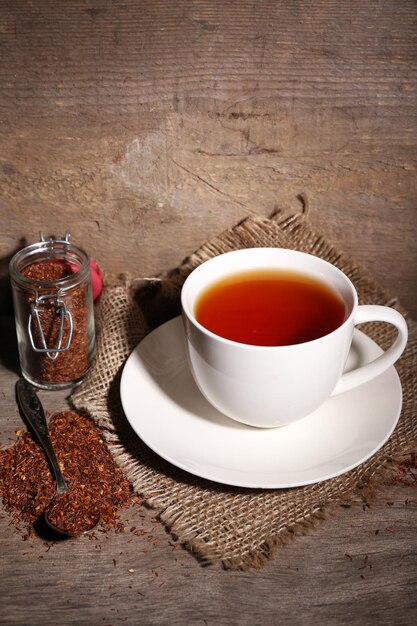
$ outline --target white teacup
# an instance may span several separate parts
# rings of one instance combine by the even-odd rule
[[[183,285],[181,297],[183,322],[185,330],[187,355],[193,376],[200,390],[210,403],[224,414],[242,423],[264,428],[282,426],[304,417],[314,411],[330,396],[344,392],[375,378],[396,362],[405,348],[408,334],[407,325],[402,315],[389,307],[374,305],[359,305],[356,290],[346,275],[333,265],[317,257],[296,251],[278,248],[250,248],[222,254],[203,263],[190,274]],[[325,282],[339,293],[345,305],[345,319],[335,330],[317,339],[285,346],[256,346],[225,339],[202,326],[195,317],[195,305],[202,292],[218,280],[233,274],[255,269],[272,269],[299,272]],[[352,341],[354,325],[372,321],[388,322],[398,328],[398,336],[392,346],[374,361],[347,373],[343,372]]]

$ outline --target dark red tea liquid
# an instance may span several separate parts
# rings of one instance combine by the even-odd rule
[[[341,325],[345,318],[345,305],[343,299],[333,288],[314,278],[300,273],[277,270],[262,269],[237,273],[213,283],[201,295],[197,301],[194,312],[197,321],[207,329],[221,337],[241,343],[262,346],[286,346],[310,341],[330,333]]]

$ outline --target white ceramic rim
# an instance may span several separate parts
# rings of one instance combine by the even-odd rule
[[[191,272],[184,282],[181,292],[181,304],[183,312],[193,325],[197,328],[204,334],[226,345],[242,346],[249,350],[278,351],[301,349],[306,345],[313,344],[343,331],[351,323],[358,305],[358,296],[355,287],[349,278],[338,268],[329,262],[314,255],[290,249],[265,247],[266,248],[247,248],[228,252],[217,255],[201,264]],[[310,341],[300,343],[281,346],[261,346],[233,341],[216,334],[209,330],[199,323],[188,305],[187,298],[187,291],[192,280],[195,280],[198,275],[204,271],[208,264],[219,263],[219,259],[237,255],[241,256],[255,252],[259,254],[260,251],[283,251],[287,254],[300,257],[310,258],[328,268],[344,281],[349,288],[353,299],[353,303],[349,314],[341,325],[329,333]],[[347,308],[348,305],[345,299],[340,293],[344,301]],[[208,286],[201,287],[200,293]],[[231,271],[230,275],[236,273],[236,271]],[[229,275],[229,271],[223,275],[225,276]],[[322,278],[317,279],[325,282]],[[293,271],[293,267],[288,269]],[[294,272],[299,271],[294,268]],[[303,272],[299,270],[300,275]]]

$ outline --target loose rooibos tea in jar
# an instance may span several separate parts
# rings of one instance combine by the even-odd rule
[[[10,261],[10,272],[13,294],[20,363],[23,376],[30,382],[40,388],[53,390],[69,387],[81,382],[90,367],[94,355],[95,345],[94,313],[89,259],[84,251],[70,243],[70,234],[66,233],[63,239],[45,239],[42,234],[40,241],[21,250]]]

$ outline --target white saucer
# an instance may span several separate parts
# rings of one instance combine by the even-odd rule
[[[373,455],[386,441],[394,430],[401,411],[402,395],[400,380],[393,366],[378,378],[353,390],[331,398],[315,412],[294,424],[274,429],[258,429],[235,422],[214,409],[201,394],[194,382],[187,363],[184,347],[184,338],[181,318],[177,317],[154,330],[137,346],[126,362],[121,379],[121,399],[126,416],[138,436],[156,453],[176,466],[195,475],[224,484],[253,488],[288,488],[319,482],[339,475],[355,467]],[[382,351],[371,339],[356,329],[346,370],[376,358]]]

